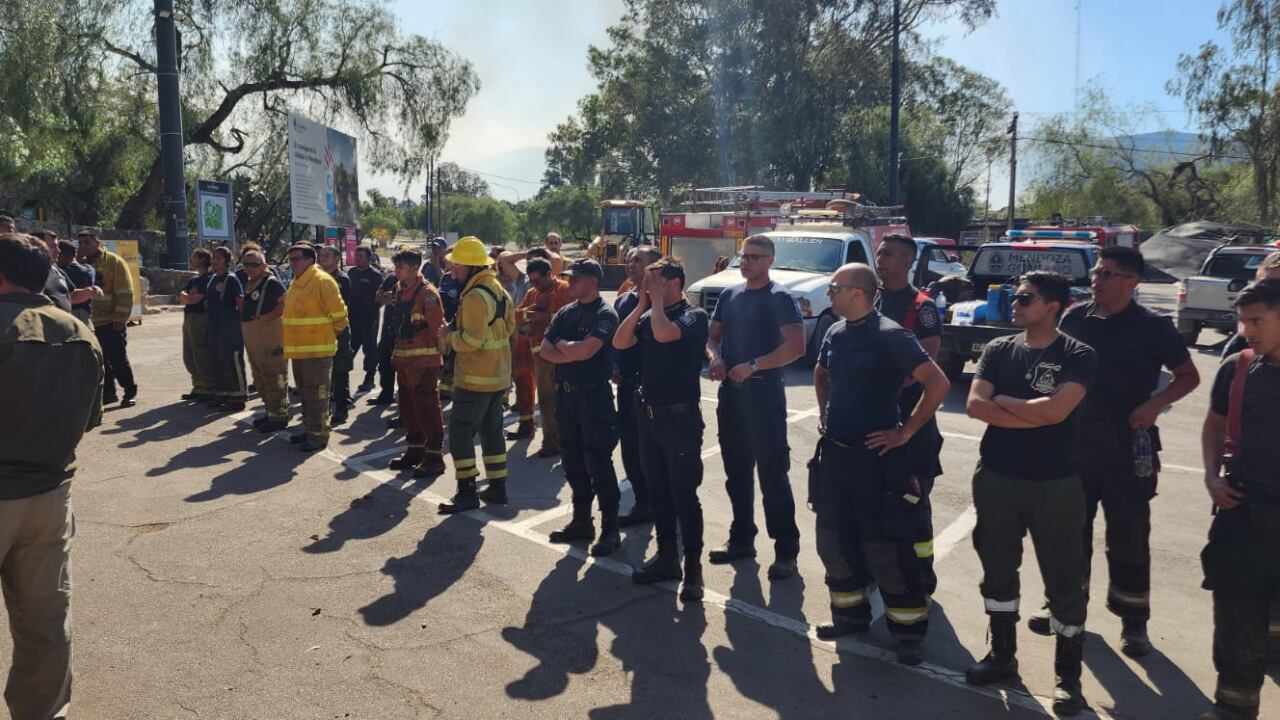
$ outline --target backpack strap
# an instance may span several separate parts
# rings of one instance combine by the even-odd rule
[[[505,316],[507,301],[507,296],[505,292],[500,295],[496,293],[486,285],[478,284],[473,286],[473,290],[480,290],[489,295],[495,304],[495,314],[488,324],[490,327],[499,319]]]
[[[902,325],[903,328],[914,334],[914,330],[917,322],[919,312],[926,302],[931,299],[929,295],[922,290],[919,290],[908,307],[905,313]]]
[[[1225,456],[1234,458],[1239,456],[1242,427],[1243,400],[1248,371],[1255,355],[1254,351],[1249,347],[1238,354],[1230,388],[1227,418],[1228,422],[1225,445]]]

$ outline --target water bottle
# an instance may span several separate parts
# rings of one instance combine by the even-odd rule
[[[1140,478],[1150,478],[1154,472],[1154,453],[1149,432],[1144,428],[1140,428],[1133,431],[1132,451],[1135,475]]]
[[[987,322],[992,323],[1002,322],[1005,319],[1002,314],[1002,285],[993,284],[988,286],[985,318]]]

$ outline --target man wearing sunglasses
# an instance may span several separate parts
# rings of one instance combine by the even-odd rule
[[[283,317],[283,355],[291,361],[294,377],[302,398],[304,431],[290,436],[290,442],[299,445],[303,452],[314,452],[326,447],[330,433],[329,414],[329,387],[334,356],[338,350],[338,336],[349,327],[347,308],[341,297],[337,282],[316,265],[317,251],[311,244],[299,243],[289,249],[287,257],[294,278],[285,295]]]
[[[967,415],[989,424],[980,445],[980,460],[973,479],[973,500],[978,520],[972,538],[983,568],[981,591],[990,624],[990,652],[965,673],[969,684],[986,685],[1017,674],[1016,631],[1019,607],[1019,573],[1025,536],[1030,531],[1048,597],[1052,630],[1056,635],[1054,713],[1074,716],[1084,708],[1080,682],[1086,604],[1082,587],[1085,498],[1077,464],[1077,409],[1097,374],[1097,354],[1088,345],[1058,331],[1057,322],[1070,297],[1070,279],[1057,273],[1037,271],[1024,275],[1013,297],[1012,323],[1025,331],[989,342],[979,360],[967,402]]]
[[[918,251],[915,240],[903,234],[893,233],[885,236],[876,251],[876,273],[881,284],[875,298],[875,311],[892,320],[914,335],[931,359],[936,360],[941,343],[942,325],[935,302],[930,296],[910,284],[910,272]],[[943,439],[938,429],[936,418],[931,418],[910,440],[908,452],[915,461],[913,469],[922,487],[918,528],[913,549],[920,563],[929,595],[936,589],[937,579],[933,566],[933,536],[932,513],[929,497],[935,479],[941,475],[940,455]],[[923,386],[908,377],[900,398],[900,414],[907,418],[922,397]]]
[[[1094,519],[1100,504],[1105,515],[1109,587],[1105,606],[1122,620],[1121,651],[1130,657],[1142,657],[1152,650],[1146,628],[1150,612],[1150,500],[1156,495],[1159,441],[1156,419],[1165,408],[1189,394],[1199,383],[1199,374],[1171,319],[1138,303],[1133,296],[1144,270],[1143,256],[1135,247],[1104,247],[1092,272],[1093,300],[1076,304],[1064,313],[1059,329],[1095,349],[1100,363],[1094,385],[1081,407],[1077,455],[1087,503],[1083,542],[1086,603],[1089,584]],[[1135,433],[1147,432],[1151,441],[1151,468],[1136,468],[1133,453]],[[1051,632],[1047,614],[1030,617],[1028,628],[1044,636]],[[1164,390],[1156,393],[1163,367],[1171,371],[1174,378]]]
[[[726,487],[734,514],[727,544],[708,553],[711,564],[722,564],[756,556],[754,511],[755,473],[759,475],[768,535],[774,540],[776,557],[767,574],[772,581],[794,576],[799,548],[799,532],[795,519],[795,504],[789,479],[790,451],[787,440],[786,405],[782,368],[804,354],[804,328],[798,304],[785,287],[773,282],[768,274],[774,258],[773,241],[766,235],[747,237],[740,252],[740,270],[746,282],[725,289],[719,297],[711,319],[707,347],[711,357],[710,379],[722,382],[718,396],[717,417],[721,452],[727,477]]]
[[[283,328],[281,320],[286,289],[281,281],[270,273],[261,250],[251,249],[242,253],[242,266],[246,275],[245,298],[240,311],[241,327],[245,350],[257,388],[266,410],[265,416],[253,420],[253,426],[263,433],[271,433],[283,430],[287,427],[288,401],[287,379],[288,366],[283,353]]]
[[[813,379],[821,412],[818,484],[814,496],[817,548],[825,568],[833,621],[818,628],[819,638],[830,639],[852,632],[867,632],[871,622],[870,591],[874,577],[884,602],[887,625],[896,642],[899,663],[914,665],[920,662],[920,647],[928,627],[929,595],[928,578],[913,549],[921,521],[925,491],[915,469],[909,441],[926,426],[949,391],[949,382],[912,333],[873,309],[877,288],[876,276],[867,265],[854,262],[837,270],[828,289],[833,311],[843,319],[832,326],[821,344]],[[900,397],[909,378],[922,388],[916,402],[904,416],[900,410]]]

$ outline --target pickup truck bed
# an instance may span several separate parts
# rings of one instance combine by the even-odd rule
[[[1019,332],[1018,328],[1008,325],[958,325],[948,324],[943,327],[942,342],[939,352],[939,363],[948,377],[954,381],[961,378],[965,365],[971,359],[976,360],[981,354],[986,344],[992,340]]]

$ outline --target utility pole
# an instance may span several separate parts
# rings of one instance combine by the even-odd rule
[[[899,119],[901,95],[900,34],[900,0],[893,0],[893,23],[891,69],[891,107],[890,130],[889,171],[889,205],[898,205],[900,193],[900,172],[899,167],[900,155]]]
[[[434,191],[432,186],[432,182],[434,174],[434,158],[429,162],[428,171],[428,175],[426,187],[425,209],[423,221],[424,221],[424,233],[429,239],[431,235],[432,225],[432,215],[431,215]]]
[[[989,156],[987,179],[986,180],[986,197],[984,205],[982,236],[982,243],[984,244],[990,241],[990,215],[991,175],[993,162]]]
[[[1009,197],[1007,213],[1007,230],[1014,230],[1015,208],[1017,161],[1017,135],[1018,113],[1015,111],[1007,131],[1011,135],[1010,158],[1010,180]]]
[[[160,127],[160,146],[163,174],[164,197],[162,202],[166,237],[166,263],[172,269],[186,269],[188,262],[188,228],[183,154],[184,138],[180,105],[178,55],[173,0],[154,0],[154,27],[157,55],[158,104]]]

